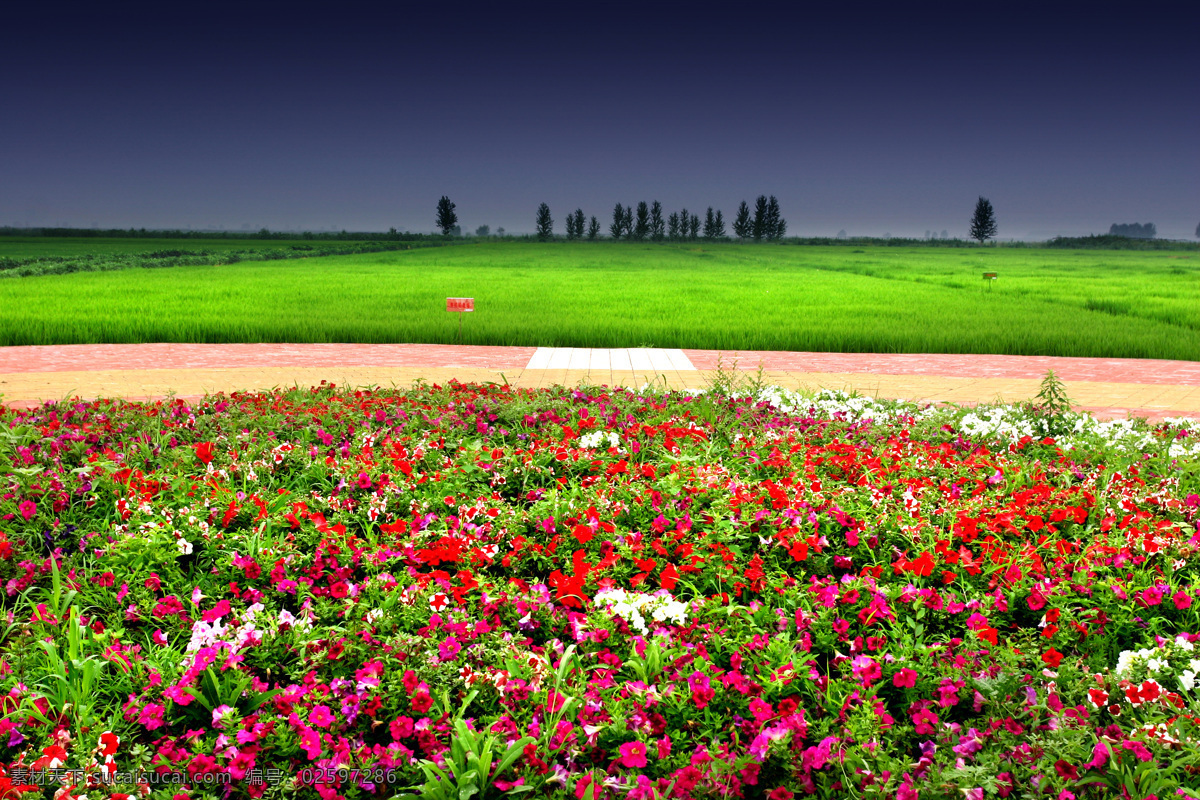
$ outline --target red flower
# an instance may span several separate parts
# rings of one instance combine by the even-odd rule
[[[193,445],[197,459],[207,466],[212,462],[214,455],[214,444],[211,442],[202,442]]]
[[[1054,669],[1058,667],[1064,657],[1063,654],[1052,647],[1042,655],[1042,659],[1050,668]]]

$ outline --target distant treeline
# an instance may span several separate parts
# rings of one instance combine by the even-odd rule
[[[1114,224],[1110,226],[1109,235],[1114,236],[1144,239],[1154,239],[1157,233],[1155,223],[1150,223],[1140,224],[1136,223],[1126,224]]]
[[[1086,237],[1057,237],[1045,243],[1044,246],[1053,248],[1076,249],[1150,250],[1200,250],[1200,244],[1177,240],[1165,240],[1149,238],[1132,238],[1127,235],[1108,235],[1094,235]]]
[[[237,263],[241,261],[263,261],[390,251],[442,244],[441,237],[425,237],[434,240],[424,243],[368,242],[322,245],[296,245],[286,248],[265,248],[230,251],[188,250],[165,250],[145,253],[103,254],[68,256],[45,256],[20,259],[0,257],[0,277],[23,277],[93,271],[106,271],[137,268],[148,269]]]
[[[136,238],[159,239],[219,239],[345,241],[440,241],[444,237],[434,234],[398,232],[394,227],[387,232],[293,232],[271,231],[265,228],[255,232],[237,231],[157,230],[143,228],[137,229],[108,229],[56,227],[21,228],[9,226],[0,226],[0,236],[16,237],[79,238]]]

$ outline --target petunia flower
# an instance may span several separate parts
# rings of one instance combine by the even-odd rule
[[[646,757],[647,753],[647,748],[644,742],[638,741],[635,741],[623,744],[619,748],[621,755],[617,762],[628,768],[642,768],[647,766],[648,762]]]

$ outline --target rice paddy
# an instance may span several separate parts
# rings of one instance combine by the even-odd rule
[[[474,297],[476,311],[464,319],[462,341],[468,344],[610,347],[639,346],[849,352],[932,352],[1200,359],[1200,253],[1173,251],[1082,251],[1018,248],[799,247],[786,245],[484,242],[449,247],[286,261],[42,276],[0,281],[0,345],[118,342],[456,342],[459,319],[445,311],[446,296]],[[184,249],[194,243],[155,244]]]

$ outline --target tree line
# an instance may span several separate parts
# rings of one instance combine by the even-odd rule
[[[616,203],[607,230],[612,240],[651,241],[720,240],[728,237],[724,215],[721,210],[708,207],[703,218],[685,208],[665,216],[662,204],[656,200],[650,203],[641,200],[636,207]],[[741,201],[732,224],[733,235],[740,240],[775,241],[784,238],[788,222],[782,217],[779,202],[775,196],[760,195],[756,200],[753,212],[745,201]],[[567,240],[598,240],[602,234],[601,224],[596,216],[587,217],[580,207],[566,215],[565,228]],[[446,195],[438,201],[435,222],[445,236],[457,226],[456,206]],[[541,203],[535,215],[536,236],[544,240],[554,237],[554,222],[549,205]]]
[[[1126,224],[1119,224],[1113,223],[1110,228],[1109,233],[1110,236],[1122,236],[1130,238],[1140,238],[1151,239],[1156,238],[1157,233],[1155,223],[1150,223],[1140,224],[1136,223]]]

